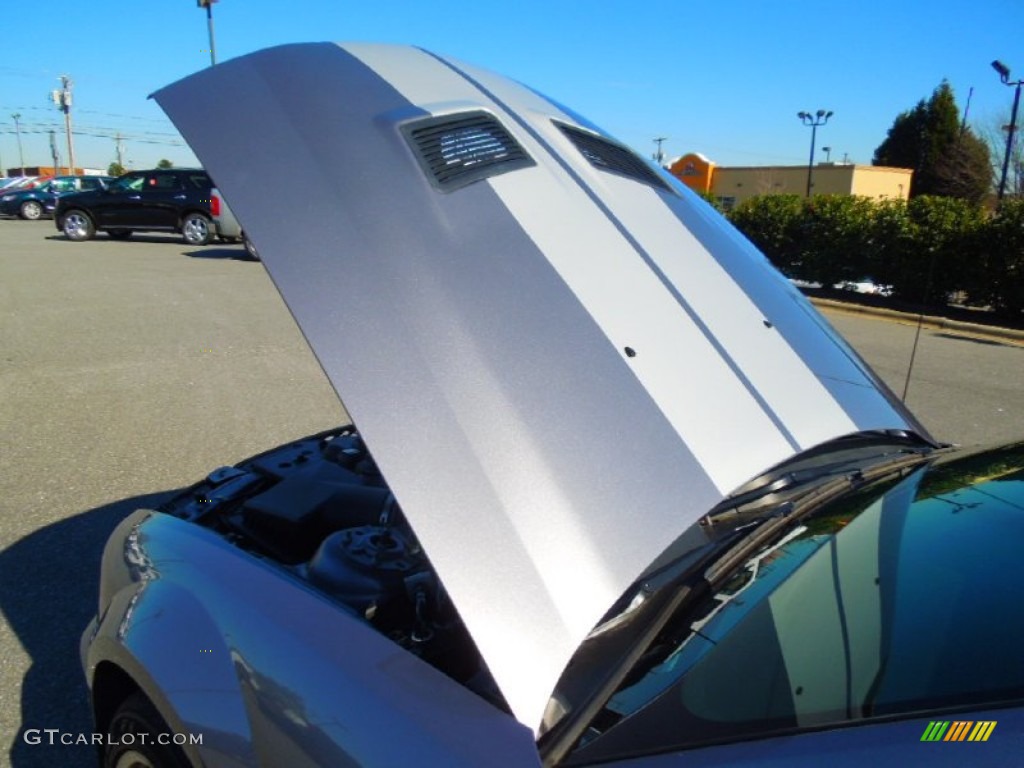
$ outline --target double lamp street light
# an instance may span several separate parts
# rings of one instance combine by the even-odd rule
[[[811,195],[815,145],[817,127],[825,125],[834,112],[821,109],[814,113],[802,111],[798,113],[798,118],[802,121],[804,125],[812,128],[812,135],[808,168],[806,195],[809,199]]]

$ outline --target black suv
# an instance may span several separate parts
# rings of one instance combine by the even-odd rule
[[[90,240],[97,231],[104,231],[113,239],[124,239],[139,231],[164,231],[181,233],[186,243],[193,245],[206,245],[217,234],[210,212],[210,191],[213,185],[207,172],[201,169],[184,169],[175,168],[130,172],[116,179],[106,189],[61,196],[54,214],[56,227],[72,241]]]

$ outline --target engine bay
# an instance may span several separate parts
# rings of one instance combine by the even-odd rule
[[[160,511],[215,530],[231,543],[298,576],[394,642],[506,711],[508,707],[403,513],[355,428],[343,427],[277,447],[232,467],[221,467],[160,507]]]

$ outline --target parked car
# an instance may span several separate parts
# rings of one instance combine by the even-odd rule
[[[105,189],[63,197],[58,203],[55,213],[56,227],[72,241],[90,240],[97,231],[105,231],[110,238],[125,239],[136,232],[151,231],[177,232],[181,234],[187,244],[199,246],[208,244],[217,234],[211,218],[210,191],[213,186],[208,173],[201,169],[174,168],[130,172],[118,178]]]
[[[222,194],[215,186],[211,191],[210,199],[211,203],[211,215],[219,236],[224,241],[230,243],[242,241],[249,259],[258,260],[258,255],[255,248],[245,234],[233,213],[224,201]]]
[[[871,277],[865,277],[858,280],[850,280],[841,282],[833,285],[834,289],[854,292],[858,293],[885,296],[892,296],[892,286],[876,283]]]
[[[157,509],[136,511],[117,527],[103,555],[97,616],[83,635],[83,662],[108,766],[639,766],[1004,765],[1016,761],[1024,744],[1024,606],[1017,595],[1024,570],[1024,445],[955,461],[762,255],[687,188],[576,114],[510,79],[411,47],[314,44],[271,48],[205,70],[154,94],[257,240],[264,265],[355,422],[216,470]],[[302,175],[305,195],[280,197],[251,182],[254,165],[265,178]],[[947,731],[972,743],[935,744]]]
[[[28,184],[37,177],[28,176],[16,176],[12,177],[8,177],[0,178],[0,191],[15,189]]]
[[[33,187],[21,189],[7,190],[0,194],[0,214],[20,217],[27,220],[36,220],[53,214],[58,198],[62,195],[83,191],[102,191],[114,178],[107,176],[59,176]]]

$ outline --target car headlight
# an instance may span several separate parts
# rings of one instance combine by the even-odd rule
[[[4,195],[0,200],[5,201],[9,201],[15,199],[15,195],[11,194],[13,195]]]

